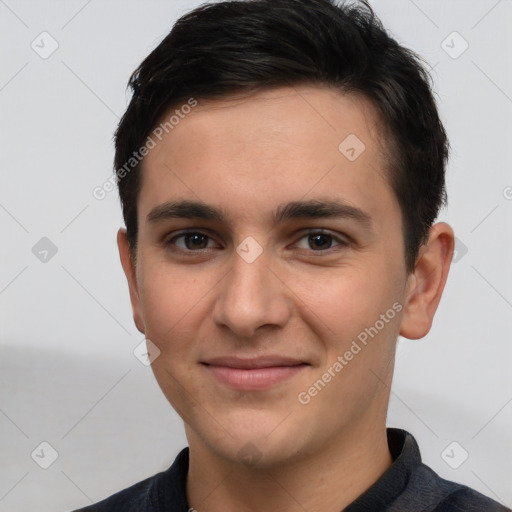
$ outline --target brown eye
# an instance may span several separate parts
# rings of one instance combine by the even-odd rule
[[[339,236],[322,231],[312,231],[301,238],[296,244],[296,247],[306,250],[317,252],[326,252],[331,249],[335,249],[337,247],[342,248],[350,245],[349,241],[341,235]]]
[[[308,238],[309,247],[314,250],[322,250],[331,248],[333,241],[333,236],[326,234],[321,233],[317,234],[309,235]]]
[[[215,245],[213,240],[207,235],[203,233],[199,232],[191,232],[180,233],[179,235],[175,236],[166,243],[166,245],[175,246],[183,251],[197,251],[211,248]]]
[[[200,233],[190,233],[185,235],[184,236],[184,240],[186,248],[190,250],[199,249],[203,249],[207,247],[208,243],[208,237]]]

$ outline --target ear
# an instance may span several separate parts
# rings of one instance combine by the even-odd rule
[[[137,328],[141,333],[145,334],[145,327],[141,310],[138,286],[136,275],[136,267],[131,254],[130,248],[125,229],[119,228],[117,235],[117,241],[121,262],[128,284],[132,308],[134,321]]]
[[[410,339],[418,339],[423,337],[430,331],[435,313],[441,298],[445,285],[453,255],[454,247],[454,234],[452,228],[447,224],[443,222],[433,225],[430,231],[428,240],[420,249],[414,270],[408,277],[407,289],[403,315],[399,334]]]

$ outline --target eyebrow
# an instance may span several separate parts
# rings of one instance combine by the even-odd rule
[[[349,218],[357,221],[369,227],[371,224],[371,219],[370,215],[359,208],[336,200],[327,200],[316,199],[304,201],[294,201],[278,207],[273,217],[275,224],[289,219],[304,218],[314,219],[317,218]]]
[[[293,201],[279,206],[272,215],[272,219],[275,224],[291,219],[350,218],[368,227],[371,227],[371,216],[360,208],[335,200],[314,199],[303,201]],[[174,218],[199,219],[216,221],[222,223],[226,223],[227,218],[221,209],[204,203],[200,201],[182,200],[166,202],[153,208],[147,216],[147,222],[154,223]]]

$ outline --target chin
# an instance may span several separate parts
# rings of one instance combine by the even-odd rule
[[[220,445],[210,447],[220,456],[235,465],[253,469],[269,470],[283,465],[292,461],[296,455],[298,450],[296,443],[288,443],[283,440],[272,442],[264,438],[254,439],[248,436],[228,440]]]
[[[211,419],[204,419],[210,423],[203,425],[205,429],[195,429],[195,434],[199,436],[210,451],[234,465],[257,469],[267,470],[287,463],[291,463],[304,448],[304,444],[307,440],[304,434],[304,430],[301,426],[291,422],[287,424],[286,414],[273,414],[264,416],[266,412],[260,411],[245,412],[245,414],[238,413],[236,417],[218,416],[219,423],[226,426],[226,430],[216,430],[214,434],[211,430]]]

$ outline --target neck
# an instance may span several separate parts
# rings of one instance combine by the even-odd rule
[[[377,480],[388,469],[392,462],[388,446],[385,425],[380,423],[362,430],[360,425],[355,428],[347,428],[335,439],[330,439],[322,448],[311,455],[298,458],[292,462],[261,468],[244,466],[228,460],[213,452],[193,433],[188,432],[190,451],[189,470],[187,480],[187,496],[190,506],[198,512],[228,512],[272,510],[276,512],[302,512],[306,510],[313,512],[339,512],[351,503]]]

